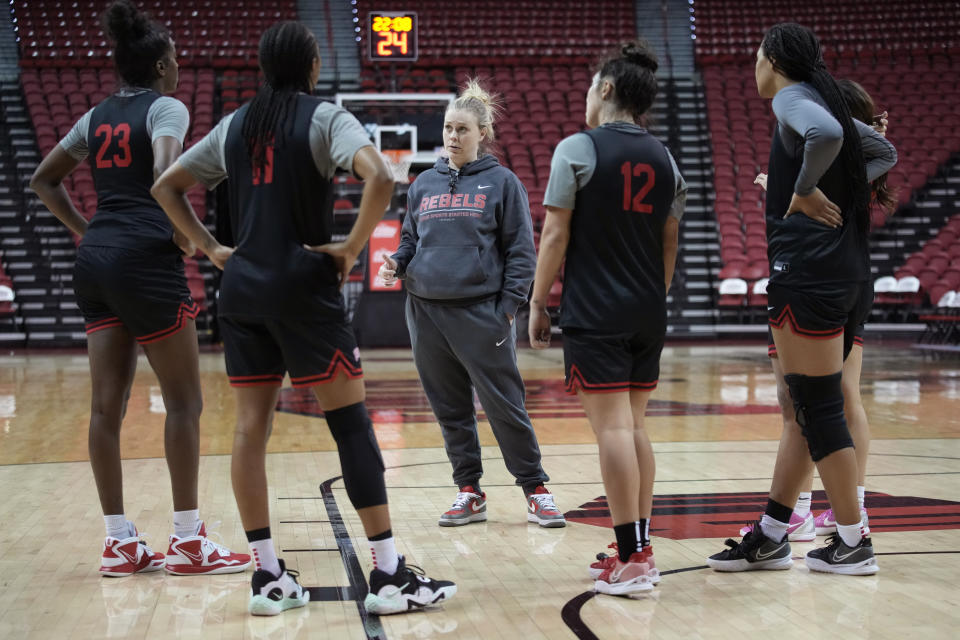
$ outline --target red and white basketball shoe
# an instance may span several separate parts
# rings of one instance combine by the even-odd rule
[[[655,576],[659,582],[659,574],[649,565],[648,560],[652,563],[652,556],[642,552],[632,554],[627,563],[623,563],[615,555],[613,565],[606,569],[596,580],[594,590],[598,593],[613,595],[627,595],[653,590]]]
[[[601,553],[597,554],[597,562],[592,563],[589,568],[590,577],[595,580],[598,579],[603,572],[609,569],[615,568],[618,558],[618,544],[615,542],[607,546],[614,550],[612,555]],[[654,585],[660,583],[660,577],[659,572],[656,568],[651,544],[642,548],[640,555],[643,557],[641,561],[646,563],[648,567],[647,572],[647,576]]]
[[[99,572],[104,576],[113,577],[124,577],[139,572],[150,572],[160,570],[164,565],[164,557],[162,553],[155,552],[141,540],[139,534],[135,530],[135,535],[124,539],[120,539],[109,537],[105,538]]]
[[[248,554],[235,553],[208,538],[206,533],[205,524],[201,522],[198,533],[193,536],[180,538],[175,535],[170,535],[170,544],[166,555],[165,568],[168,573],[176,575],[193,575],[235,573],[245,570],[250,564],[251,559]]]

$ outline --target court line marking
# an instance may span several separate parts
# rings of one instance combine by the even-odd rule
[[[280,520],[278,524],[295,524],[318,523],[329,523],[329,520]]]
[[[340,554],[349,579],[351,589],[364,629],[367,640],[387,640],[378,616],[368,613],[363,604],[363,600],[369,591],[368,586],[339,509],[331,487],[334,482],[342,479],[342,475],[328,479],[320,484],[320,488],[324,501],[324,505],[332,527]]]

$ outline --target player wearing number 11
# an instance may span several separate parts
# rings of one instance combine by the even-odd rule
[[[686,186],[668,150],[641,125],[657,93],[656,57],[644,42],[626,44],[599,67],[586,96],[586,121],[591,130],[563,139],[555,151],[544,201],[547,209],[531,302],[529,335],[532,348],[540,349],[550,346],[550,319],[544,304],[564,257],[566,261],[560,320],[568,392],[578,394],[599,443],[601,472],[614,526],[617,554],[611,557],[601,554],[590,568],[597,592],[621,595],[650,590],[659,579],[650,545],[649,532],[655,464],[651,445],[643,426],[645,408],[658,379],[660,357],[666,329],[666,294],[672,279],[677,248],[679,222],[685,203]]]

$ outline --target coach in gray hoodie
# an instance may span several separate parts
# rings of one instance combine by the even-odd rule
[[[442,428],[445,445],[459,492],[452,508],[440,517],[441,526],[456,526],[486,519],[486,498],[479,485],[482,467],[473,396],[474,388],[500,446],[506,466],[527,495],[528,520],[548,527],[564,526],[565,521],[544,484],[549,478],[542,469],[540,449],[524,404],[524,386],[517,367],[515,315],[529,294],[536,260],[527,192],[518,178],[492,155],[478,153],[480,141],[492,138],[492,113],[489,96],[473,83],[446,112],[444,138],[449,157],[440,158],[433,168],[422,173],[408,189],[408,207],[399,248],[379,272],[387,283],[403,278],[407,288],[406,318],[416,365],[425,393]]]

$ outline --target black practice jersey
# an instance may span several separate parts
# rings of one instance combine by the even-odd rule
[[[275,133],[273,144],[268,146],[265,166],[253,169],[241,131],[250,105],[242,106],[230,122],[224,145],[232,226],[236,250],[226,264],[221,284],[219,311],[221,315],[288,318],[307,317],[340,321],[344,316],[343,301],[339,291],[338,272],[329,255],[313,253],[303,248],[303,244],[317,245],[330,242],[332,225],[332,181],[320,175],[312,156],[309,141],[311,118],[321,100],[302,94],[297,97],[295,107]]]
[[[663,144],[644,129],[629,130],[602,127],[586,132],[594,143],[597,157],[596,167],[589,182],[578,191],[572,217],[570,240],[566,256],[560,323],[563,328],[582,329],[603,333],[634,333],[643,328],[662,333],[666,324],[666,309],[663,256],[663,229],[675,196],[676,180],[672,165]]]
[[[869,247],[854,214],[852,193],[839,154],[818,182],[817,187],[842,210],[843,224],[835,230],[798,212],[785,219],[803,161],[803,154],[791,158],[784,145],[778,130],[773,136],[769,161],[766,206],[766,226],[771,283],[800,287],[815,288],[821,285],[861,282],[870,279]]]
[[[147,131],[147,116],[151,106],[161,96],[153,90],[130,96],[112,95],[92,110],[87,137],[88,155],[97,194],[97,210],[83,239],[84,244],[92,246],[105,246],[164,253],[180,251],[172,241],[173,227],[167,216],[150,194],[153,183],[154,156],[151,137]]]

